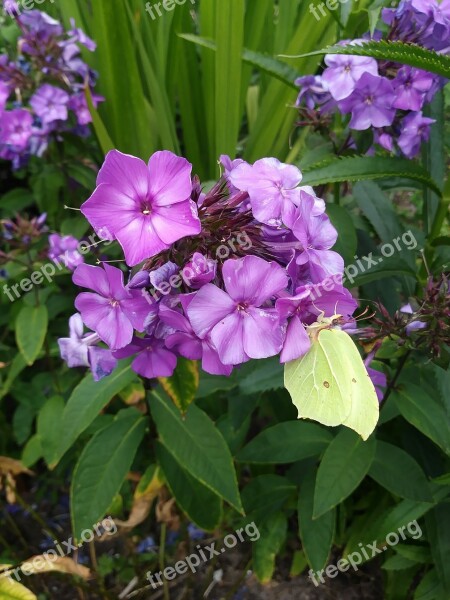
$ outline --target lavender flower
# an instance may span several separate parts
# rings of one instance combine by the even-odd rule
[[[80,253],[78,249],[79,243],[77,239],[72,236],[61,236],[58,234],[51,234],[49,237],[49,250],[48,255],[50,259],[56,262],[62,262],[68,269],[73,270],[79,265],[84,262],[84,258]]]

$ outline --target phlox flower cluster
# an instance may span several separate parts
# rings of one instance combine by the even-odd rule
[[[213,374],[229,375],[234,367],[250,360],[278,355],[282,363],[298,358],[308,351],[311,343],[304,327],[316,321],[320,314],[351,316],[357,306],[350,293],[340,284],[344,266],[343,259],[332,249],[338,235],[326,214],[324,201],[318,198],[311,187],[301,185],[302,175],[296,166],[281,163],[276,158],[263,158],[253,164],[221,156],[223,175],[210,191],[204,192],[197,177],[191,178],[191,163],[167,151],[155,152],[147,162],[114,150],[108,154],[99,172],[95,191],[80,209],[97,233],[107,231],[110,239],[119,242],[131,272],[126,282],[124,270],[105,262],[101,267],[81,263],[74,271],[73,282],[86,290],[77,295],[75,305],[80,315],[70,321],[70,337],[59,340],[62,356],[70,366],[90,366],[97,378],[112,371],[116,359],[133,356],[132,368],[145,379],[172,375],[179,356],[201,361],[204,371]],[[233,244],[233,254],[222,261],[219,251],[227,241],[245,239],[245,245]],[[81,322],[91,330],[92,334],[84,334]],[[101,357],[95,356],[95,348],[102,348]]]
[[[15,17],[18,33],[17,43],[0,56],[0,158],[10,161],[15,169],[25,165],[31,156],[42,156],[51,141],[60,139],[61,134],[67,132],[86,137],[89,133],[87,126],[91,121],[84,90],[87,84],[93,92],[96,75],[81,58],[81,46],[93,52],[96,46],[73,22],[71,30],[65,31],[61,24],[42,11],[36,10],[18,12]],[[94,106],[101,101],[101,97],[93,95]],[[9,1],[8,10],[14,12],[14,8]]]
[[[297,104],[300,112],[302,124],[311,124],[320,129],[329,124],[332,113],[338,112],[343,115],[350,129],[356,131],[373,130],[374,143],[388,151],[413,158],[419,154],[422,143],[429,139],[431,125],[436,121],[424,116],[423,108],[433,100],[435,94],[448,82],[444,78],[419,69],[369,57],[334,55],[325,55],[326,68],[321,75],[300,77],[296,82],[300,88]],[[450,50],[450,0],[402,0],[397,9],[384,9],[381,15],[388,31],[385,35],[380,31],[375,31],[374,38],[413,43],[440,53],[448,54]],[[341,45],[357,45],[371,38],[367,34],[366,39],[342,41]],[[354,145],[354,134],[347,140],[347,147]]]

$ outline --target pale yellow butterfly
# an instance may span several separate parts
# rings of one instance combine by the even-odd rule
[[[329,318],[319,317],[318,322],[308,327],[307,331],[311,341],[311,348],[304,356],[285,365],[284,382],[299,413],[299,418],[309,418],[329,426],[344,425],[355,430],[365,441],[374,430],[379,418],[379,405],[375,389],[356,346],[350,336],[334,324],[340,319],[340,314]]]

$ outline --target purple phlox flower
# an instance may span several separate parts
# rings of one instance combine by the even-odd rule
[[[95,51],[97,44],[90,38],[80,28],[76,28],[75,20],[71,17],[70,22],[72,29],[68,31],[69,35],[73,36],[71,41],[80,43],[87,48],[91,52]]]
[[[193,523],[189,523],[187,527],[188,534],[190,539],[193,541],[197,541],[205,538],[207,534],[206,533],[205,531],[199,528],[194,524]]]
[[[68,119],[68,109],[69,95],[64,90],[48,84],[43,84],[30,99],[30,104],[34,111],[41,119],[43,124],[49,124],[59,120],[64,121]]]
[[[191,176],[191,164],[186,160],[168,151],[157,152],[149,159],[148,167],[142,160],[114,150],[109,152],[97,177],[97,188],[89,199],[82,205],[81,210],[96,231],[106,227],[114,238],[118,240],[124,251],[127,264],[133,266],[169,248],[171,244],[183,237],[200,233],[201,227],[196,207],[190,199],[192,189]]]
[[[10,94],[10,88],[6,84],[1,81],[0,82],[0,116],[3,111],[4,111],[6,104],[6,102]]]
[[[134,359],[131,366],[135,372],[143,377],[150,379],[160,377],[170,377],[173,373],[175,369],[177,361],[175,354],[169,351],[164,345],[164,341],[152,336],[142,338],[133,336],[131,343],[124,347],[113,352],[113,356],[119,359],[137,355]]]
[[[380,146],[389,152],[394,152],[394,141],[392,135],[382,130],[375,130],[375,134],[374,139],[375,143],[379,144]]]
[[[3,7],[4,11],[10,15],[11,17],[18,16],[20,13],[19,6],[16,0],[3,0]]]
[[[435,81],[433,74],[407,66],[403,66],[398,72],[396,77],[393,82],[396,97],[393,104],[394,108],[405,110],[419,111],[424,104],[426,95],[432,87]]]
[[[295,281],[298,274],[293,264],[306,268],[313,283],[318,283],[329,277],[343,272],[344,262],[340,255],[331,250],[337,239],[337,232],[326,214],[314,215],[314,200],[310,197],[305,197],[298,210],[297,217],[292,227],[292,233],[299,242],[296,246],[295,253],[288,272]]]
[[[409,158],[414,158],[419,152],[423,141],[428,141],[430,134],[430,126],[437,121],[433,119],[423,116],[422,112],[409,113],[403,120],[401,124],[401,133],[398,139],[398,144],[403,153]]]
[[[420,330],[427,328],[427,323],[424,322],[419,320],[415,320],[417,321],[412,321],[406,325],[405,330],[407,335],[409,336],[413,333]]]
[[[83,322],[80,314],[77,313],[69,319],[69,338],[62,338],[58,339],[58,343],[61,356],[70,368],[82,366],[85,367],[90,367],[95,381],[98,381],[112,372],[115,368],[117,364],[117,360],[113,357],[111,351],[97,346],[100,339],[98,335],[94,333],[88,333],[83,335]]]
[[[20,45],[20,49],[23,54],[35,55],[39,52],[42,52],[42,48],[46,46],[51,39],[61,36],[64,30],[60,23],[42,11],[36,10],[23,11],[19,18],[20,25],[28,30],[22,39]]]
[[[383,401],[384,393],[383,387],[384,389],[387,385],[387,379],[386,375],[382,372],[378,370],[374,369],[369,366],[373,360],[370,354],[364,362],[367,372],[374,386],[377,396],[379,402]]]
[[[238,259],[228,259],[223,265],[222,272],[226,292],[212,284],[206,284],[196,294],[187,309],[188,317],[195,332],[202,339],[209,333],[220,359],[224,364],[233,365],[245,362],[252,358],[264,358],[278,354],[282,347],[284,332],[275,309],[266,306],[276,295],[287,287],[288,279],[285,270],[274,262],[268,262],[256,256],[248,256]]]
[[[150,285],[150,279],[149,272],[144,270],[140,270],[130,280],[126,286],[130,289],[142,289]]]
[[[178,277],[180,269],[175,263],[168,261],[158,268],[151,271],[149,275],[150,284],[158,291],[165,295],[177,290],[171,283],[172,277]]]
[[[296,205],[293,203],[287,206],[284,215],[283,222],[288,228],[292,229],[296,220],[297,220],[302,211],[300,207],[306,203],[311,212],[311,216],[318,216],[325,213],[326,205],[324,200],[317,197],[313,188],[309,186],[302,186],[298,188],[299,194]]]
[[[231,172],[241,164],[245,163],[245,161],[241,159],[236,159],[232,160],[228,155],[221,155],[219,159],[219,164],[223,167],[224,171],[224,176],[228,182],[228,186],[230,194],[232,195],[239,192],[239,190],[233,186],[230,182],[229,176]]]
[[[68,108],[74,112],[76,116],[79,125],[86,125],[92,122],[91,114],[88,107],[86,98],[84,92],[80,92],[70,97],[68,104]],[[95,108],[97,107],[99,102],[103,102],[104,98],[101,96],[93,94],[92,97],[93,104]]]
[[[161,321],[171,328],[171,333],[165,337],[166,347],[175,351],[182,356],[190,360],[202,360],[202,369],[206,372],[212,374],[229,376],[234,368],[230,365],[224,365],[221,361],[208,333],[202,340],[195,333],[188,318],[178,310],[161,304],[160,309],[160,315]],[[195,293],[180,295],[180,299],[185,315],[189,305],[195,296]]]
[[[49,237],[49,246],[48,257],[55,262],[62,262],[68,269],[73,270],[79,265],[84,262],[84,258],[80,253],[78,249],[79,243],[77,239],[69,235],[65,236],[61,236],[58,234],[51,234]]]
[[[329,280],[313,286],[309,285],[298,287],[294,296],[283,296],[276,301],[276,305],[281,321],[288,320],[286,335],[280,357],[282,363],[294,360],[305,354],[310,349],[310,340],[304,325],[313,324],[322,313],[326,318],[339,314],[346,317],[351,316],[357,307],[357,303],[348,291],[339,283]]]
[[[341,55],[325,55],[325,61],[327,67],[322,75],[322,79],[326,87],[334,99],[338,101],[348,97],[354,91],[356,84],[360,79],[363,74],[368,73],[378,77],[378,64],[376,60],[370,57],[351,56]]]
[[[361,130],[365,130],[371,127],[382,127],[391,125],[394,119],[396,111],[392,106],[395,98],[395,94],[391,81],[386,78],[373,75],[369,73],[365,73],[358,81],[354,90],[350,96],[339,102],[339,106],[342,112],[347,113],[352,112],[352,118],[349,125],[351,129]]]
[[[190,260],[183,269],[183,277],[191,288],[198,289],[204,285],[213,281],[216,277],[217,265],[217,261],[207,257],[200,253],[195,252]]]
[[[400,312],[404,313],[405,314],[413,314],[414,312],[414,311],[410,303],[408,303],[400,308]]]
[[[296,103],[297,108],[303,105],[309,110],[313,110],[317,107],[320,107],[323,112],[335,106],[335,103],[329,91],[324,87],[321,76],[308,75],[296,79],[295,84],[300,87],[300,91]]]
[[[26,148],[32,134],[33,119],[29,111],[22,109],[13,109],[15,110],[5,112],[0,115],[0,146],[8,146],[11,150],[20,152]]]
[[[83,81],[88,80],[91,84],[90,71],[89,66],[83,61],[80,55],[80,49],[77,44],[65,41],[58,44],[62,48],[61,67],[69,78],[72,79],[74,74],[78,75]]]
[[[83,264],[78,266],[73,275],[73,282],[78,285],[92,290],[96,293],[84,292],[79,294],[75,301],[75,306],[81,314],[84,323],[91,329],[113,350],[122,348],[131,342],[133,335],[133,328],[143,333],[145,326],[145,321],[152,307],[139,290],[129,290],[124,287],[122,271],[105,263],[104,268]]]
[[[249,194],[253,214],[258,221],[271,225],[279,224],[285,213],[291,206],[299,203],[299,191],[298,187],[302,179],[302,175],[299,169],[295,166],[282,163],[276,158],[264,158],[251,165],[243,162],[230,172],[229,179],[234,187]]]
[[[149,536],[140,541],[136,548],[137,553],[149,553],[147,552],[155,553],[158,547],[153,537]]]

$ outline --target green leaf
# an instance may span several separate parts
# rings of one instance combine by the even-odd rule
[[[43,457],[43,451],[40,440],[39,436],[36,434],[30,438],[23,449],[22,454],[21,460],[25,467],[29,467],[33,466],[37,461]]]
[[[430,485],[422,469],[419,465],[408,453],[394,445],[378,440],[376,450],[375,457],[369,471],[369,476],[373,479],[380,485],[392,493],[401,497],[424,502],[433,502],[433,498],[430,491]]]
[[[303,173],[302,184],[312,186],[340,182],[355,182],[370,179],[381,179],[389,177],[400,177],[417,181],[427,186],[437,194],[442,197],[442,192],[426,170],[417,163],[403,158],[355,156],[357,157],[331,158],[309,167]]]
[[[41,305],[37,307],[30,307],[26,306],[21,309],[16,321],[16,337],[17,345],[21,353],[28,365],[32,365],[38,356],[43,345],[47,331],[48,321],[47,307]]]
[[[183,414],[184,414],[194,399],[199,385],[199,374],[197,362],[183,358],[179,358],[176,369],[171,377],[160,377],[158,379],[164,390]]]
[[[242,497],[245,513],[258,521],[263,521],[268,515],[284,509],[286,504],[288,504],[297,492],[297,488],[286,478],[278,475],[270,474],[258,476],[251,480],[249,484],[245,486],[242,492]]]
[[[357,248],[357,239],[356,230],[350,215],[346,209],[336,204],[327,204],[326,212],[329,217],[331,222],[338,232],[338,239],[332,250],[338,253],[344,258],[345,264],[352,264],[354,260],[354,256]]]
[[[414,566],[416,563],[412,561],[405,557],[399,555],[395,555],[390,557],[383,563],[382,567],[384,570],[393,571],[408,569]]]
[[[426,514],[426,518],[427,532],[429,539],[431,551],[437,571],[439,575],[439,580],[446,594],[450,597],[450,573],[449,569],[450,559],[450,500],[446,499],[445,501],[439,504]]]
[[[55,456],[55,464],[59,461],[80,435],[94,420],[111,399],[135,379],[136,375],[129,367],[129,362],[121,362],[112,374],[98,382],[94,381],[90,373],[81,381],[73,391],[66,405],[62,415],[60,427],[64,433],[58,451]]]
[[[160,440],[175,459],[188,473],[213,492],[225,500],[239,512],[243,513],[237,482],[236,475],[230,451],[223,437],[209,417],[195,405],[191,404],[183,418],[170,400],[163,398],[154,392],[150,397],[150,409],[156,424]]]
[[[51,469],[55,462],[55,456],[59,448],[62,430],[54,424],[60,424],[65,405],[63,398],[59,396],[54,396],[48,399],[39,413],[37,421],[37,431],[42,447],[44,458],[47,464]]]
[[[2,382],[0,390],[0,400],[8,393],[17,376],[26,368],[27,364],[22,354],[19,351],[11,362],[6,380]]]
[[[415,44],[406,43],[398,41],[391,41],[382,40],[378,41],[364,41],[356,45],[340,46],[333,46],[320,50],[302,55],[286,57],[284,58],[299,58],[329,54],[360,56],[368,56],[378,59],[402,64],[412,66],[433,73],[440,75],[446,78],[450,78],[450,57],[424,48]]]
[[[219,524],[222,518],[222,504],[220,498],[188,473],[167,449],[162,443],[158,443],[156,450],[157,457],[165,478],[167,484],[178,505],[193,523],[205,531],[213,531]]]
[[[432,569],[426,573],[426,574],[420,582],[414,593],[414,600],[446,600],[447,597],[439,581],[438,575],[436,569]]]
[[[327,429],[317,424],[304,421],[292,421],[275,425],[264,430],[239,452],[236,458],[239,462],[270,464],[289,463],[306,458],[319,455],[324,451],[332,440],[333,436]]]
[[[71,490],[71,508],[73,532],[75,539],[79,540],[83,530],[90,530],[106,513],[114,498],[118,494],[127,474],[130,469],[136,452],[145,432],[146,422],[137,411],[130,410],[136,414],[127,411],[127,416],[117,416],[112,424],[99,431],[86,445],[73,472]]]
[[[239,375],[239,387],[241,392],[245,395],[251,395],[256,393],[284,388],[283,371],[283,365],[281,365],[278,358],[272,358],[255,361],[252,361],[241,367]]]
[[[237,144],[240,128],[243,108],[239,100],[241,86],[242,54],[244,31],[244,13],[245,5],[244,0],[227,0],[227,2],[219,2],[215,4],[216,29],[216,42],[217,48],[215,58],[215,106],[216,156],[226,154],[234,158],[236,154]]]
[[[242,58],[243,62],[250,65],[279,80],[298,91],[298,87],[294,82],[300,76],[299,72],[283,62],[269,55],[258,52],[245,48],[242,49]],[[217,47],[213,40],[190,34],[178,34],[181,38],[211,50],[216,51]]]
[[[37,600],[37,596],[27,588],[11,577],[3,576],[0,575],[0,600]]]
[[[353,188],[353,194],[358,205],[364,215],[370,222],[382,242],[391,242],[397,236],[402,234],[404,230],[394,209],[392,202],[381,189],[377,184],[371,181],[358,182]]]
[[[318,518],[313,519],[314,490],[315,490],[316,472],[311,470],[301,483],[298,501],[298,509],[299,533],[303,548],[310,566],[314,571],[318,571],[324,568],[327,563],[333,542],[336,514],[335,508],[327,512]]]
[[[403,384],[401,388],[395,395],[395,402],[403,417],[426,436],[436,443],[447,455],[450,455],[450,438],[449,433],[450,427],[449,418],[442,406],[438,403],[421,388],[411,383]]]
[[[314,513],[313,518],[318,518],[348,497],[359,485],[368,472],[375,456],[376,444],[376,439],[372,436],[365,442],[354,432],[344,428],[335,437],[326,450],[318,469],[314,499]]]
[[[85,88],[85,94],[88,107],[91,115],[93,127],[98,140],[100,146],[105,156],[107,153],[115,148],[115,146],[111,139],[105,126],[98,112],[93,103],[91,91],[87,85]]]
[[[260,537],[253,545],[253,568],[258,580],[262,583],[267,583],[271,580],[275,567],[275,563],[276,555],[279,553],[287,535],[287,516],[283,513],[277,513],[267,518],[260,530]]]

